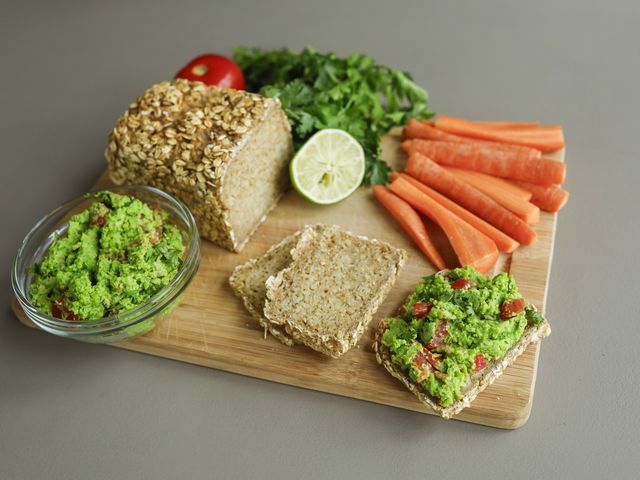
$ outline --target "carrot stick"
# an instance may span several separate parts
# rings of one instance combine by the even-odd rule
[[[542,151],[528,147],[468,138],[463,137],[445,132],[423,122],[422,123],[412,118],[403,130],[402,138],[405,140],[410,139],[418,139],[459,143],[476,144],[491,147],[498,150],[509,151],[516,151],[525,154],[531,158],[541,158]]]
[[[487,195],[522,219],[529,224],[535,224],[539,222],[540,209],[536,206],[529,202],[520,198],[509,191],[498,187],[490,181],[486,181],[485,177],[492,178],[487,175],[467,170],[450,167],[442,167]]]
[[[445,262],[431,240],[423,221],[411,206],[399,197],[390,192],[386,187],[380,185],[376,185],[372,187],[374,194],[378,200],[391,214],[427,257],[432,264],[439,270],[446,269]]]
[[[543,210],[551,212],[556,212],[560,210],[568,200],[569,192],[556,185],[548,186],[542,186],[520,181],[514,182],[519,186],[528,190],[532,193],[531,202]]]
[[[406,174],[402,173],[392,172],[391,177],[392,181],[399,177],[401,177],[419,189],[441,205],[490,238],[495,242],[499,250],[508,253],[513,252],[520,244],[499,230],[459,205],[416,179]]]
[[[402,178],[398,178],[390,184],[390,190],[406,201],[417,210],[428,217],[442,228],[452,246],[461,265],[471,265],[481,272],[486,272],[494,266],[498,257],[498,250],[495,243],[489,238],[461,219]]]
[[[443,194],[489,223],[520,243],[528,245],[534,242],[537,237],[536,233],[530,226],[504,207],[488,196],[444,169],[430,159],[418,153],[414,153],[409,156],[405,172]]]
[[[443,165],[477,171],[504,178],[526,181],[532,183],[546,185],[563,183],[566,173],[566,165],[562,162],[546,159],[532,159],[515,152],[500,151],[488,147],[447,142],[439,142],[416,139],[403,142],[402,147],[408,153],[416,151]]]
[[[541,150],[543,152],[549,152],[558,150],[564,147],[564,138],[561,126],[542,126],[518,128],[513,128],[509,129],[505,128],[498,129],[484,126],[459,118],[443,115],[439,115],[435,122],[436,128],[458,135],[480,139],[527,146]]]
[[[467,169],[467,172],[470,172],[477,176],[481,176],[488,182],[492,184],[497,188],[502,189],[523,200],[527,202],[531,200],[532,194],[531,192],[515,184],[510,181],[497,177],[479,172],[475,172]]]
[[[527,202],[531,200],[532,194],[531,192],[507,180],[487,174],[470,170],[463,170],[470,175],[473,175],[494,186],[498,189],[501,189]],[[456,167],[445,167],[448,169],[453,169]]]

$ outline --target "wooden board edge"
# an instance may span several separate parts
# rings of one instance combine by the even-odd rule
[[[558,212],[552,214],[552,218],[549,236],[549,244],[545,252],[546,261],[544,265],[544,274],[538,277],[538,281],[532,287],[541,293],[541,299],[536,304],[544,316],[546,311],[546,303],[554,251],[558,217]],[[536,383],[541,341],[534,343],[535,348],[532,374],[527,403],[521,410],[522,416],[514,421],[510,428],[515,429],[519,428],[525,425],[530,417],[532,409]],[[541,261],[525,254],[523,250],[518,249],[512,254],[509,272],[516,277],[516,284],[517,282],[518,271],[524,269],[534,267],[534,263],[538,263]],[[564,162],[565,153],[565,149],[554,153],[558,160]]]
[[[428,415],[433,417],[440,418],[432,409],[416,401],[400,405],[396,403],[385,402],[383,398],[360,395],[354,391],[352,395],[346,395],[339,385],[334,390],[331,385],[318,388],[312,384],[296,383],[287,375],[277,376],[279,375],[270,376],[236,364],[230,364],[216,361],[209,358],[183,352],[168,353],[164,351],[160,352],[151,345],[139,344],[131,348],[124,342],[113,346],[138,353],[142,353],[213,369],[285,385],[337,396],[386,406]],[[512,417],[491,418],[489,422],[486,417],[475,416],[472,411],[467,409],[455,416],[451,420],[459,421],[508,430],[516,429],[524,425],[530,416],[532,404],[532,395],[529,395],[527,404]],[[538,342],[529,348],[535,348],[535,361],[537,365],[538,353]],[[535,382],[535,370],[532,376]]]
[[[258,379],[333,395],[429,415],[435,417],[439,417],[433,410],[417,401],[410,401],[401,405],[384,401],[384,398],[359,395],[355,391],[353,395],[345,395],[338,385],[334,391],[330,388],[318,388],[311,384],[295,383],[293,379],[286,375],[276,376],[270,376],[239,365],[215,361],[208,357],[196,355],[187,351],[180,351],[170,352],[158,349],[154,346],[138,342],[134,345],[129,345],[125,342],[107,345],[133,352],[150,355],[157,357],[223,371]],[[475,415],[472,410],[466,409],[451,419],[454,420],[502,429],[516,429],[525,424],[531,412],[532,400],[533,395],[529,394],[528,402],[517,414],[510,417],[490,418]],[[14,295],[11,302],[11,307],[18,320],[25,326],[46,333],[31,321],[25,314]],[[528,348],[535,348],[535,366],[537,362],[539,344],[535,343]],[[534,370],[531,383],[535,382],[535,368]]]

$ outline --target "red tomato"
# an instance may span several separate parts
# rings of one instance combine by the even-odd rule
[[[427,303],[419,302],[418,302],[413,305],[413,316],[417,318],[422,318],[426,316],[431,310],[433,306],[431,302],[425,302]]]
[[[181,78],[193,81],[199,81],[209,85],[217,86],[223,88],[230,88],[238,90],[245,90],[245,83],[242,71],[237,64],[230,59],[221,55],[211,54],[205,54],[195,58],[184,67],[176,74],[176,78]]]
[[[478,354],[475,358],[475,370],[478,371],[486,367],[487,363],[487,362],[483,355],[482,354]]]

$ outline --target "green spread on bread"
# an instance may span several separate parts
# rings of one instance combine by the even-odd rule
[[[525,305],[512,276],[506,273],[501,273],[492,278],[481,274],[471,267],[453,269],[448,275],[433,275],[424,278],[411,295],[404,307],[402,316],[387,319],[387,328],[382,337],[382,342],[391,352],[391,361],[429,394],[437,398],[440,405],[445,408],[462,397],[464,389],[473,375],[484,370],[494,360],[500,359],[522,336],[528,324],[538,325],[544,318],[533,308]]]

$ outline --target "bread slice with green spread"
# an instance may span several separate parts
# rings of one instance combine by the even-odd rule
[[[266,299],[263,313],[271,324],[282,327],[295,341],[337,359],[357,343],[373,315],[392,287],[406,259],[406,252],[383,242],[362,237],[342,230],[335,226],[317,226],[303,231],[296,246],[291,251],[292,262],[288,266],[266,281]]]
[[[431,407],[443,418],[450,418],[465,408],[533,343],[551,334],[550,325],[534,307],[526,304],[520,295],[512,277],[504,272],[492,278],[480,274],[469,266],[426,277],[410,296],[397,317],[382,320],[376,329],[373,347],[378,363],[382,364],[390,374],[399,380],[423,403]]]

